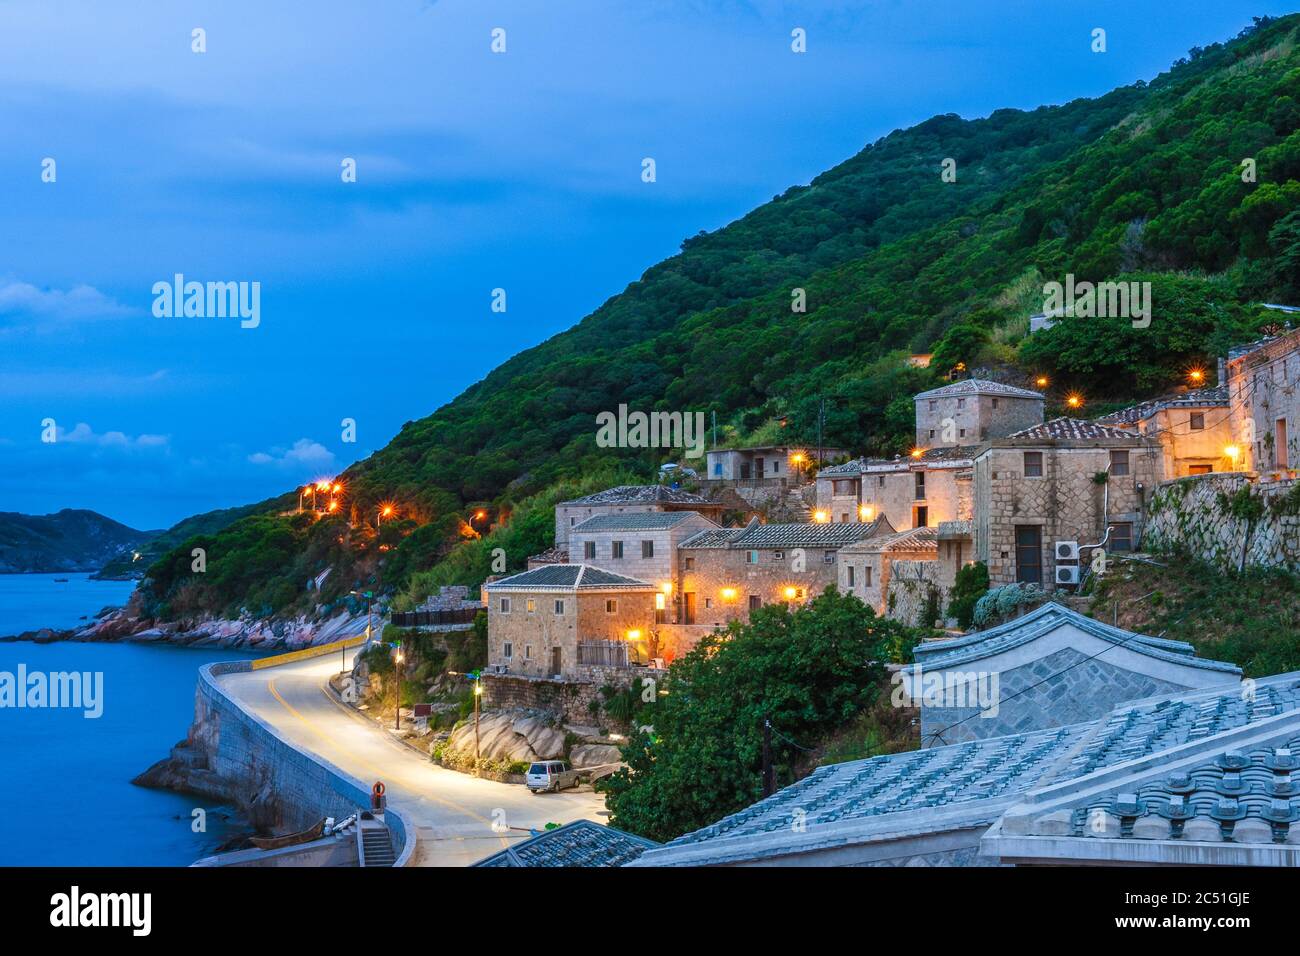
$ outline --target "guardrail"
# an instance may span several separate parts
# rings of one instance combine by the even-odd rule
[[[394,626],[403,627],[438,626],[457,624],[472,625],[478,613],[486,609],[482,607],[476,606],[467,608],[404,612],[394,612],[391,616],[391,622]]]
[[[291,652],[255,659],[251,663],[251,669],[256,670],[340,652],[346,649],[364,644],[368,637],[364,634],[325,644],[310,647]]]

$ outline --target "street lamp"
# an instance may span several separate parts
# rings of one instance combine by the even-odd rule
[[[464,676],[474,682],[473,694],[474,702],[475,737],[475,776],[481,776],[480,763],[480,746],[479,729],[480,699],[483,692],[481,682],[481,671],[477,671],[464,673],[452,671],[447,671],[448,675],[455,676]]]
[[[348,594],[358,597],[365,597],[367,600],[367,617],[366,644],[370,642],[372,634],[372,613],[373,591],[359,592],[355,590],[351,590]],[[343,666],[346,670],[346,647],[342,648],[343,660]]]
[[[404,657],[401,646],[400,639],[394,656],[395,670],[395,729],[400,731],[400,715],[401,683],[402,679],[401,666],[404,661]]]
[[[378,509],[376,527],[378,531],[382,518],[391,516],[394,512],[394,507],[390,504],[384,504]]]

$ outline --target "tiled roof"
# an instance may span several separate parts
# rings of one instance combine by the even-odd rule
[[[872,522],[752,524],[742,529],[721,529],[717,532],[706,530],[683,541],[680,548],[727,548],[745,550],[808,548],[837,549],[881,531],[878,519]]]
[[[662,485],[627,485],[615,487],[577,499],[561,502],[560,505],[602,505],[662,503],[717,506],[700,495]]]
[[[569,559],[569,551],[565,548],[556,546],[548,549],[537,554],[529,556],[527,560],[531,563],[546,564],[551,564],[568,563]]]
[[[1049,601],[1021,617],[989,629],[949,640],[928,642],[913,649],[917,666],[930,670],[948,668],[991,657],[1045,636],[1068,624],[1098,638],[1165,662],[1224,673],[1226,679],[1242,674],[1240,668],[1229,663],[1195,657],[1194,648],[1188,643],[1147,636],[1111,626],[1058,603]]]
[[[920,527],[900,532],[862,539],[844,549],[846,553],[883,552],[896,552],[937,551],[938,531],[933,527]]]
[[[991,738],[825,766],[761,802],[645,854],[635,866],[683,866],[755,860],[863,843],[907,833],[920,835],[992,823],[1031,792],[1050,795],[1053,788],[1073,787],[1090,794],[1088,784],[1110,768],[1134,767],[1159,777],[1166,753],[1171,764],[1182,755],[1185,744],[1210,755],[1244,736],[1267,734],[1278,723],[1285,724],[1281,736],[1293,735],[1300,753],[1300,672],[1255,681],[1248,694],[1240,684],[1155,698],[1119,706],[1100,720],[1045,731]],[[1262,816],[1269,776],[1256,768],[1246,815]],[[1252,749],[1250,763],[1257,768],[1267,754]],[[791,827],[796,818],[805,826]]]
[[[637,512],[594,515],[571,528],[569,533],[665,530],[695,518],[702,518],[697,513],[689,511],[671,511],[669,512]]]
[[[1161,410],[1168,408],[1204,408],[1227,407],[1229,403],[1228,390],[1226,384],[1180,393],[1175,393],[1140,403],[1095,419],[1096,423],[1116,425],[1132,425],[1149,418]]]
[[[635,859],[647,850],[661,845],[647,839],[587,820],[579,820],[541,833],[474,863],[473,867],[606,867],[621,866]]]
[[[1041,393],[995,381],[980,379],[967,379],[917,394],[915,400],[929,399],[952,396],[960,396],[978,394],[996,396],[1006,396],[1022,398],[1032,398],[1041,400],[1045,397]]]
[[[880,466],[894,466],[899,470],[904,470],[915,464],[950,462],[966,463],[972,461],[979,445],[966,445],[964,446],[938,447],[925,449],[920,457],[906,456],[896,456],[892,459],[860,457],[851,461],[819,470],[816,477],[858,476],[873,468],[880,470]]]
[[[655,590],[652,584],[584,564],[550,564],[482,585],[487,591],[510,590],[572,590],[614,588],[633,590],[647,589]]]
[[[1135,432],[1122,428],[1100,424],[1090,421],[1065,417],[1060,417],[1006,436],[1011,440],[1073,440],[1118,439],[1136,440],[1140,438]]]

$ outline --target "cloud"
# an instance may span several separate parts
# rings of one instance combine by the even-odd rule
[[[136,311],[89,285],[77,285],[66,291],[55,289],[42,289],[28,282],[0,278],[0,332],[18,329],[47,328],[51,325],[61,325],[123,317]]]
[[[288,450],[281,447],[274,447],[268,452],[257,452],[248,456],[248,461],[254,464],[296,469],[307,468],[326,468],[334,464],[335,454],[319,443],[307,438],[297,440]]]
[[[145,433],[132,437],[121,431],[114,430],[103,433],[96,433],[86,422],[76,423],[73,429],[68,430],[56,425],[57,443],[61,443],[123,449],[138,448],[142,449],[167,447],[169,441],[169,436]]]

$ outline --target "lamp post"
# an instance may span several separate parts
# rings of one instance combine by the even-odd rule
[[[476,671],[471,675],[474,680],[474,708],[475,730],[475,770],[476,776],[481,776],[480,761],[479,719],[480,711],[480,699],[482,695],[481,674]]]
[[[395,730],[400,730],[400,710],[402,670],[401,666],[404,660],[400,638],[397,649],[394,656],[395,670]]]
[[[373,591],[360,592],[353,590],[348,593],[353,596],[364,597],[367,599],[367,617],[366,644],[370,642],[372,635],[372,617]],[[346,671],[346,646],[341,650],[343,661],[343,667]]]

